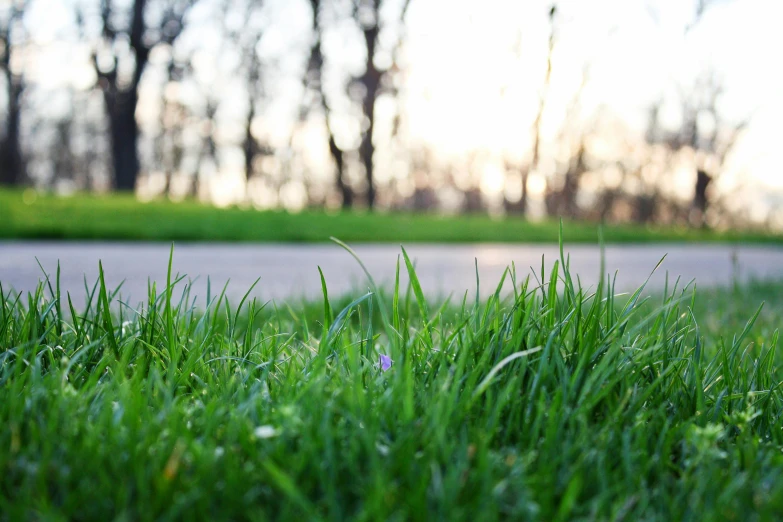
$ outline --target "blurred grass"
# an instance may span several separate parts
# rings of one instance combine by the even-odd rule
[[[518,218],[494,219],[483,215],[461,216],[441,216],[429,214],[305,211],[298,213],[231,208],[220,209],[190,201],[176,203],[163,200],[142,203],[127,195],[79,195],[60,197],[28,191],[0,190],[0,239],[21,239],[179,241],[286,242],[325,242],[332,236],[351,242],[431,242],[435,243],[486,242],[551,243],[558,240],[559,225],[558,221],[530,222]],[[604,228],[604,240],[609,243],[672,241],[783,243],[783,236],[760,232],[732,232],[722,233],[684,228],[610,225]],[[564,238],[569,243],[596,243],[598,236],[598,224],[583,222],[566,223]]]

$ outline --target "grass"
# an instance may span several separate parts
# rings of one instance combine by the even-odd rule
[[[78,195],[66,197],[0,189],[0,239],[23,239],[189,241],[298,242],[326,242],[332,235],[350,242],[427,242],[444,243],[467,242],[516,242],[549,243],[557,241],[559,226],[557,221],[531,222],[520,219],[494,219],[483,215],[459,216],[401,213],[331,213],[313,210],[294,213],[233,208],[219,209],[189,201],[177,203],[162,200],[142,203],[127,195]],[[613,225],[604,228],[604,239],[611,243],[669,241],[734,241],[783,244],[783,236],[760,232],[718,232],[685,228],[646,227],[633,225]],[[598,235],[598,224],[574,221],[568,224],[565,234],[566,241],[594,243]]]
[[[593,290],[580,288],[562,262],[538,282],[516,280],[512,269],[501,283],[514,285],[512,296],[439,303],[426,300],[405,254],[398,270],[409,271],[410,286],[337,299],[330,298],[324,281],[324,301],[291,308],[253,302],[230,303],[219,294],[208,296],[208,306],[196,306],[187,286],[169,276],[166,287],[151,286],[145,304],[125,303],[99,279],[86,301],[59,294],[56,274],[28,296],[0,291],[0,497],[0,520],[743,520],[775,520],[783,510],[782,360],[776,350],[783,284],[763,284],[706,293],[674,282],[664,296],[645,299],[643,290],[620,297],[606,281]],[[379,366],[381,353],[394,361],[386,372]],[[764,309],[754,312],[763,298],[769,301]]]

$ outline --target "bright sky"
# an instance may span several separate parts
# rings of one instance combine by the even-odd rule
[[[725,78],[726,91],[723,106],[726,117],[741,118],[756,109],[754,124],[744,143],[754,178],[783,190],[783,180],[773,144],[780,142],[779,123],[783,117],[783,76],[777,63],[779,49],[783,49],[783,33],[775,27],[783,13],[783,3],[772,0],[725,1],[709,9],[699,26],[684,39],[682,31],[690,15],[684,8],[690,3],[680,0],[645,2],[634,0],[606,0],[599,2],[558,2],[562,17],[557,29],[559,36],[554,58],[550,103],[555,110],[566,105],[581,82],[583,66],[590,64],[590,76],[582,102],[586,113],[603,104],[638,130],[644,123],[646,104],[680,84],[687,86],[692,77],[712,64]],[[487,0],[479,11],[471,0],[433,0],[415,4],[410,11],[408,44],[411,57],[408,112],[412,134],[436,145],[440,150],[457,152],[476,146],[498,151],[511,151],[525,143],[536,110],[537,94],[543,77],[548,27],[545,2],[522,2],[511,0]],[[516,45],[524,49],[520,57],[513,51]],[[558,117],[552,114],[550,124],[559,124]]]
[[[558,2],[557,37],[549,101],[544,120],[544,137],[557,133],[565,109],[583,79],[583,70],[589,65],[589,78],[580,101],[586,120],[600,107],[624,121],[630,132],[642,130],[649,102],[688,86],[694,77],[711,66],[721,74],[726,90],[721,106],[726,117],[741,119],[754,112],[754,118],[734,162],[732,172],[720,181],[725,191],[742,185],[756,195],[783,194],[783,178],[777,152],[782,134],[778,130],[783,117],[783,75],[778,64],[783,35],[778,26],[783,16],[783,2],[776,0],[720,0],[710,7],[697,27],[684,38],[684,28],[692,19],[693,3],[685,0],[565,0]],[[534,0],[411,0],[404,57],[406,81],[403,93],[404,128],[411,143],[427,143],[439,157],[462,157],[466,151],[480,150],[492,157],[519,159],[529,153],[530,131],[543,78],[549,25],[547,14],[551,2]],[[301,96],[298,74],[308,44],[309,10],[306,0],[266,0],[267,29],[260,48],[263,56],[274,63],[263,127],[276,144],[287,144],[293,114]],[[86,49],[77,43],[71,27],[74,0],[34,0],[27,22],[40,51],[28,77],[47,90],[61,88],[63,79],[83,89],[94,79]],[[240,83],[230,73],[231,60],[213,55],[220,36],[206,27],[215,15],[208,0],[192,16],[204,28],[184,35],[182,45],[202,48],[196,64],[202,84],[212,82],[227,100],[220,115],[226,120],[241,118],[246,105],[231,99],[242,99]],[[340,26],[326,33],[324,47],[332,70],[327,70],[326,83],[333,92],[342,94],[340,67],[359,72],[364,55],[355,30]],[[356,115],[344,96],[335,96],[336,126],[344,145],[355,145]],[[312,157],[324,159],[327,153],[318,131],[311,129]],[[392,106],[382,99],[379,108],[382,128]],[[386,17],[394,18],[400,0],[387,0]],[[389,152],[379,151],[379,164],[388,165],[393,159]],[[199,97],[196,87],[182,90],[184,96]],[[663,118],[676,121],[676,114],[663,113]],[[394,174],[380,166],[380,177]],[[388,32],[381,37],[388,42],[393,35]]]

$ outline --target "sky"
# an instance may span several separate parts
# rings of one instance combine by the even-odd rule
[[[725,176],[717,182],[723,192],[735,192],[763,206],[783,204],[783,175],[777,155],[783,118],[783,75],[778,61],[783,35],[777,26],[783,15],[783,3],[778,0],[715,0],[692,31],[684,30],[693,20],[694,3],[683,0],[559,0],[551,82],[543,123],[543,136],[553,141],[563,124],[566,109],[579,93],[579,124],[589,126],[601,115],[621,122],[621,131],[633,136],[643,132],[648,104],[659,98],[676,100],[677,89],[688,89],[697,76],[708,70],[716,71],[726,88],[719,107],[729,122],[753,117]],[[491,159],[483,174],[482,191],[497,194],[503,187],[502,162],[519,162],[530,156],[531,129],[542,88],[550,27],[547,15],[551,2],[530,0],[411,0],[401,57],[403,81],[399,109],[404,116],[403,133],[408,144],[428,146],[441,162],[458,161],[475,150]],[[287,145],[302,94],[299,76],[309,43],[309,9],[307,0],[268,0],[258,22],[266,29],[258,50],[269,65],[261,133],[278,147]],[[79,43],[73,31],[73,0],[34,0],[25,22],[35,44],[35,60],[26,72],[43,92],[59,90],[65,83],[86,90],[95,80],[89,61],[89,48]],[[204,0],[191,14],[191,30],[181,35],[180,47],[194,49],[198,85],[184,86],[175,94],[197,105],[205,84],[222,101],[220,114],[231,142],[231,122],[240,121],[246,109],[238,80],[232,76],[231,48],[220,53],[220,37],[214,25],[215,0]],[[324,38],[327,67],[325,79],[337,113],[334,124],[340,142],[348,148],[356,147],[356,111],[344,94],[345,71],[359,73],[364,56],[358,32],[345,24],[331,25]],[[311,161],[325,163],[329,157],[320,128],[304,128],[301,139]],[[140,103],[139,119],[152,121],[158,106],[158,81],[154,68],[149,68],[144,85],[150,95]],[[381,148],[377,158],[380,180],[405,174],[393,148]],[[238,148],[226,147],[224,188],[242,177]],[[381,98],[378,104],[380,134],[389,132],[395,101]],[[677,103],[664,104],[663,121],[677,124]],[[397,17],[400,0],[386,0],[384,15],[388,21]],[[397,36],[395,23],[380,35],[385,49]],[[51,97],[50,112],[63,111],[68,98]],[[232,15],[234,24],[246,23],[241,16]],[[690,180],[679,180],[686,191]]]
[[[682,36],[690,14],[684,1],[641,2],[634,0],[608,0],[600,2],[559,2],[565,20],[556,29],[559,35],[554,57],[550,101],[553,111],[564,108],[581,82],[584,66],[591,68],[582,101],[586,113],[602,105],[627,122],[630,128],[641,131],[645,121],[647,105],[679,85],[687,85],[697,73],[712,65],[724,77],[725,93],[722,107],[727,117],[739,120],[754,112],[754,122],[743,145],[748,161],[752,163],[752,177],[779,190],[783,182],[774,145],[781,137],[778,127],[783,115],[783,75],[777,59],[783,46],[783,33],[775,27],[783,12],[783,2],[755,0],[723,2],[711,7],[702,21],[687,37]],[[488,0],[479,11],[471,1],[431,0],[411,7],[408,45],[411,53],[410,92],[411,131],[421,138],[434,142],[440,150],[457,152],[476,145],[492,150],[512,149],[524,140],[534,115],[543,72],[549,26],[541,2],[516,2],[512,0]],[[432,22],[446,10],[450,14],[434,30]],[[520,57],[513,50],[520,40],[524,51]],[[553,113],[548,122],[557,125],[559,119]],[[465,124],[454,125],[458,118]]]

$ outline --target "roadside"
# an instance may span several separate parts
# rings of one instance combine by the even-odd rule
[[[130,196],[116,195],[81,195],[58,197],[30,192],[0,190],[0,239],[162,241],[273,243],[328,243],[331,236],[350,243],[536,243],[550,244],[558,242],[561,224],[554,221],[532,222],[517,218],[497,219],[482,215],[458,216],[400,213],[334,213],[311,210],[295,213],[234,208],[220,209],[188,201],[177,203],[167,201],[139,202]],[[602,230],[605,243],[615,244],[665,242],[735,242],[783,245],[783,236],[760,232],[735,232],[721,233],[698,229],[649,227],[636,225],[611,225]],[[593,223],[569,222],[564,224],[564,240],[569,244],[578,243],[597,244],[599,237],[599,226]]]

